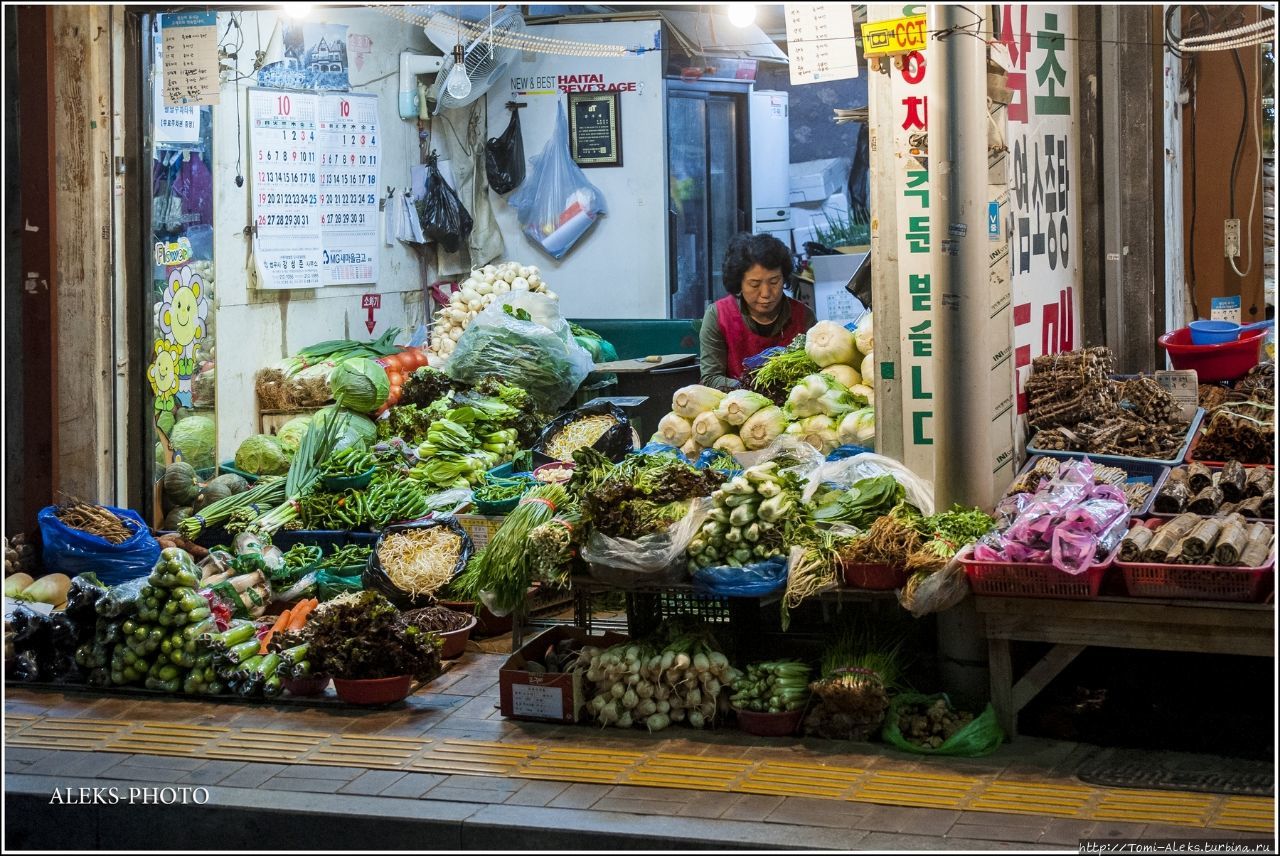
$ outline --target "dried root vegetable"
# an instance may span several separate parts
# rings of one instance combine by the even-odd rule
[[[1236,566],[1248,542],[1248,525],[1243,517],[1238,514],[1233,514],[1225,519],[1213,549],[1214,564],[1226,566]]]
[[[1239,502],[1246,495],[1247,474],[1244,466],[1238,461],[1232,460],[1226,462],[1221,470],[1218,485],[1222,492],[1226,502]]]
[[[1225,501],[1223,491],[1211,483],[1194,497],[1188,507],[1188,511],[1199,514],[1215,514]]]
[[[1246,402],[1227,402],[1213,412],[1194,453],[1198,460],[1220,461],[1235,460],[1250,464],[1269,464],[1275,459],[1275,430],[1274,405],[1261,401],[1251,400]]]
[[[1155,537],[1155,531],[1144,525],[1139,524],[1135,526],[1127,533],[1120,546],[1119,560],[1126,562],[1137,562]]]
[[[126,527],[118,517],[104,507],[77,500],[72,500],[56,507],[55,514],[61,522],[70,527],[102,538],[112,544],[120,544],[132,537],[134,533]]]
[[[1157,497],[1153,506],[1154,512],[1162,514],[1179,514],[1186,510],[1192,499],[1191,491],[1185,479],[1176,483],[1171,477]]]
[[[1273,535],[1269,527],[1260,523],[1250,525],[1247,535],[1247,542],[1239,560],[1240,566],[1253,568],[1260,567],[1265,564],[1270,555]]]
[[[1248,473],[1245,494],[1250,497],[1260,497],[1271,491],[1274,485],[1274,472],[1266,467],[1253,467]]]
[[[1183,540],[1183,555],[1193,560],[1198,561],[1208,557],[1223,527],[1223,521],[1216,518],[1208,518],[1199,522],[1196,526]]]
[[[1153,378],[1144,376],[1125,382],[1122,387],[1121,394],[1133,407],[1134,412],[1145,421],[1153,423],[1167,423],[1175,421],[1175,416],[1179,411],[1179,407],[1171,395]]]
[[[1198,462],[1192,462],[1187,469],[1187,479],[1189,487],[1193,494],[1197,494],[1202,491],[1212,483],[1212,473],[1206,465]]]
[[[1164,563],[1168,556],[1185,536],[1189,534],[1200,522],[1201,518],[1195,514],[1184,514],[1161,526],[1152,540],[1143,552],[1141,559],[1143,562]]]

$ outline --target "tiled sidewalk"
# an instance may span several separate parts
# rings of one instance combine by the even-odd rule
[[[204,848],[203,834],[216,834],[217,846],[454,849],[638,848],[813,849],[1074,849],[1079,838],[1260,838],[1256,833],[976,811],[906,807],[793,796],[749,794],[316,765],[264,763],[107,752],[73,752],[5,746],[5,776],[9,847],[147,847],[157,828],[168,829],[166,847]],[[75,720],[146,721],[364,735],[557,744],[731,758],[854,765],[866,769],[994,776],[1009,781],[1062,782],[1090,748],[1024,737],[984,759],[920,758],[870,744],[751,737],[731,730],[700,733],[674,728],[662,735],[505,721],[496,710],[498,656],[470,654],[401,710],[362,711],[343,708],[293,708],[161,698],[110,697],[8,687],[6,713]],[[160,787],[210,787],[210,805],[203,807],[123,806],[48,806],[54,787]],[[306,814],[307,840],[287,837],[299,818],[283,822],[278,813]],[[57,819],[71,810],[94,823],[60,828]],[[252,840],[234,841],[241,829],[253,830]],[[24,838],[38,829],[46,839]]]

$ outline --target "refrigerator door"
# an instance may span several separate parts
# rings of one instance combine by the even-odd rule
[[[672,244],[670,251],[671,261],[671,318],[700,318],[704,312],[709,289],[708,254],[709,233],[707,163],[707,98],[688,93],[671,92],[668,104],[668,117],[670,205],[673,224]]]
[[[708,305],[725,295],[721,274],[725,252],[733,235],[752,226],[749,211],[750,183],[743,167],[748,162],[745,91],[722,91],[671,86],[668,90],[668,138],[671,287],[670,318],[701,319]]]

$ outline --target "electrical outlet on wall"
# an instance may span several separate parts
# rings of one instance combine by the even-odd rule
[[[1224,221],[1224,256],[1229,259],[1240,257],[1240,223],[1239,219],[1228,219]]]

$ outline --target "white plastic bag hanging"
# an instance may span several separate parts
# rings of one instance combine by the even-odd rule
[[[561,259],[606,211],[603,195],[586,177],[571,157],[565,113],[562,104],[558,110],[555,130],[541,153],[533,159],[530,175],[509,198],[509,204],[516,210],[521,229],[528,238],[555,259]]]

